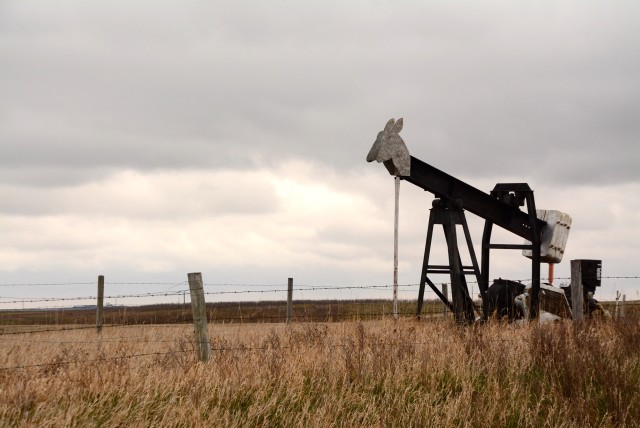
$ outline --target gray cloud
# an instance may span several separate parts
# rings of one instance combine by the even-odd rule
[[[3,65],[0,75],[4,97],[0,105],[0,137],[3,142],[0,162],[5,166],[26,166],[172,168],[235,166],[248,167],[292,157],[310,158],[342,168],[358,166],[372,139],[389,116],[405,116],[408,147],[418,156],[437,160],[444,169],[459,165],[464,172],[487,176],[492,167],[523,174],[530,169],[549,179],[575,182],[626,182],[638,178],[631,160],[640,157],[637,141],[640,131],[635,115],[640,107],[640,48],[634,3],[560,6],[493,4],[416,4],[394,7],[389,3],[360,2],[344,6],[316,2],[271,4],[233,2],[160,6],[155,10],[130,4],[48,6],[5,2],[0,42]],[[454,161],[449,154],[452,150],[459,154]]]
[[[181,173],[159,173],[143,174],[127,171],[81,185],[63,185],[52,187],[0,184],[0,197],[4,202],[0,208],[0,214],[27,216],[58,216],[62,215],[96,217],[112,217],[153,220],[210,218],[228,215],[242,216],[247,215],[266,215],[277,210],[279,203],[274,186],[259,173],[216,172],[196,171]]]
[[[634,253],[620,224],[609,224],[610,208],[593,210],[589,206],[604,197],[612,206],[636,197],[615,189],[636,189],[639,180],[640,138],[640,5],[630,1],[606,1],[523,4],[496,0],[489,2],[426,2],[354,1],[349,3],[232,1],[139,3],[125,2],[0,2],[0,177],[1,213],[13,230],[0,231],[5,241],[21,240],[27,250],[44,246],[52,254],[66,245],[74,251],[72,258],[95,260],[88,270],[120,263],[121,272],[135,272],[139,265],[118,262],[116,254],[88,250],[94,239],[75,236],[65,240],[75,229],[67,223],[83,223],[82,233],[125,236],[143,228],[135,250],[147,272],[182,270],[182,253],[162,247],[160,236],[189,251],[201,244],[211,259],[225,256],[198,239],[203,218],[212,217],[207,233],[228,233],[229,252],[259,259],[301,257],[291,264],[326,280],[333,278],[331,264],[346,278],[377,278],[389,253],[392,195],[392,183],[383,167],[363,161],[376,135],[390,117],[406,119],[402,135],[413,155],[488,192],[497,181],[529,181],[541,205],[574,214],[576,250],[599,252],[597,234],[608,234],[609,247],[618,237]],[[430,195],[403,185],[402,240],[408,279],[419,267]],[[247,274],[247,265],[219,268],[220,272],[258,276],[280,275],[280,267],[262,266]],[[6,250],[4,266],[27,266],[33,260],[26,249],[20,255]],[[339,212],[326,212],[312,200],[328,188]],[[146,177],[155,189],[154,198],[136,188]],[[313,167],[290,171],[292,161]],[[125,254],[130,248],[114,242],[112,247]],[[201,201],[183,209],[177,201]],[[303,190],[283,184],[277,179],[299,184]],[[275,222],[275,213],[291,216]],[[628,207],[622,218],[635,218]],[[67,263],[61,255],[51,265]],[[76,273],[84,268],[64,265]],[[64,234],[55,231],[65,221]],[[357,199],[357,206],[341,200]],[[101,205],[101,195],[112,205]]]

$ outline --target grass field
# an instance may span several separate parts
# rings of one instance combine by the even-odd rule
[[[387,318],[392,313],[393,305],[390,300],[299,300],[293,302],[293,321],[300,322],[364,321]],[[96,309],[81,309],[59,308],[36,310],[0,310],[0,334],[21,327],[28,330],[35,325],[46,325],[52,327],[60,325],[90,325],[96,322]],[[227,302],[207,303],[207,319],[213,323],[240,323],[281,322],[286,319],[286,301],[256,301],[254,302]],[[163,324],[192,323],[191,305],[158,304],[156,305],[117,307],[104,307],[104,323],[108,325]],[[443,305],[440,301],[426,300],[423,307],[424,318],[435,317],[442,317]],[[400,317],[414,317],[417,303],[412,300],[402,300],[397,303]],[[640,301],[630,301],[626,303],[626,318],[640,318]],[[604,307],[614,314],[615,302],[602,302]]]
[[[636,322],[587,322],[577,326],[569,322],[521,326],[494,324],[460,327],[448,322],[400,320],[353,322],[273,324],[210,324],[212,354],[209,363],[197,363],[193,346],[193,332],[188,325],[124,326],[105,329],[99,337],[93,329],[0,335],[0,425],[5,426],[426,426],[640,426],[640,325]]]
[[[293,320],[299,322],[321,322],[381,319],[390,315],[394,307],[391,300],[298,300],[293,303]],[[233,323],[280,322],[286,320],[286,301],[257,301],[255,302],[229,302],[207,303],[207,319],[213,323]],[[190,304],[185,305],[173,304],[160,304],[156,305],[117,307],[104,307],[104,323],[114,325],[159,324],[192,323],[192,313]],[[12,330],[17,326],[46,325],[50,326],[61,325],[86,325],[96,323],[96,309],[80,309],[61,308],[57,309],[27,310],[0,310],[0,334],[5,331]],[[425,301],[423,312],[427,316],[431,314],[442,315],[443,305],[441,301]],[[417,304],[412,301],[400,301],[398,309],[401,316],[414,316]]]

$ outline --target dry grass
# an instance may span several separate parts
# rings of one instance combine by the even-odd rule
[[[461,328],[450,323],[401,320],[340,323],[214,325],[210,326],[212,357],[208,364],[196,363],[192,331],[184,326],[146,326],[105,329],[99,340],[93,330],[66,331],[0,336],[0,367],[35,366],[0,371],[0,425],[5,426],[448,426],[640,426],[640,326],[637,322],[534,325],[519,327],[497,324]]]

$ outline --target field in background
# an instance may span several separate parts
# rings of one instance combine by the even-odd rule
[[[388,300],[295,300],[293,304],[293,322],[321,322],[381,319],[393,313],[393,303]],[[207,319],[213,323],[235,323],[278,322],[286,320],[286,301],[259,301],[257,302],[231,302],[207,303]],[[191,307],[189,303],[185,305],[170,304],[118,307],[108,306],[104,308],[104,323],[114,325],[151,324],[166,324],[192,322],[192,312]],[[59,308],[36,310],[0,310],[0,333],[21,325],[78,325],[96,324],[96,309],[78,309]],[[440,301],[426,301],[422,313],[441,316],[444,307]],[[414,316],[417,304],[412,301],[399,301],[398,313],[403,316]]]
[[[363,321],[386,318],[394,312],[391,300],[298,300],[293,302],[292,321],[301,322]],[[31,330],[34,325],[58,326],[89,325],[96,323],[96,308],[81,309],[57,308],[36,310],[0,310],[0,334],[18,329]],[[107,306],[104,310],[104,325],[162,324],[192,323],[192,313],[190,304],[159,304],[142,306]],[[232,323],[281,322],[286,319],[286,301],[259,301],[257,302],[229,302],[207,303],[207,319],[213,323]],[[440,301],[426,300],[423,307],[424,318],[435,317],[442,317],[443,305]],[[398,312],[401,317],[414,317],[416,308],[416,301],[402,300],[398,302]],[[625,317],[640,320],[640,301],[627,301],[625,305]],[[602,302],[603,306],[615,315],[615,302]]]
[[[211,358],[208,364],[196,362],[192,325],[122,326],[105,329],[99,337],[93,329],[0,335],[0,422],[4,426],[161,426],[538,426],[638,426],[640,420],[640,327],[637,319],[630,321],[586,322],[576,326],[570,322],[520,326],[493,323],[465,328],[443,321],[417,321],[406,318],[395,322],[390,319],[358,322],[270,324],[210,324]]]

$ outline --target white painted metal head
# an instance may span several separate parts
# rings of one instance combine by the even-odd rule
[[[384,162],[384,164],[392,175],[401,176],[410,176],[410,171],[411,159],[407,148],[399,133],[402,129],[403,125],[403,118],[396,120],[390,119],[383,130],[379,132],[375,141],[366,159],[368,163],[374,161],[380,162]]]

